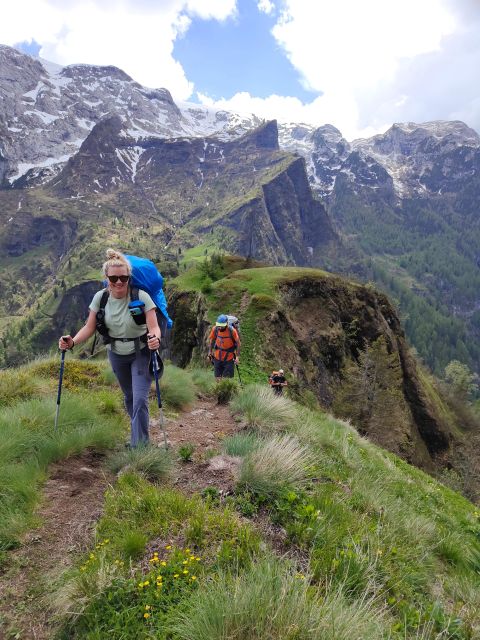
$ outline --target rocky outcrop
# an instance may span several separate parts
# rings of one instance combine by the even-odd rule
[[[59,256],[65,253],[75,240],[76,224],[75,220],[61,219],[48,215],[33,215],[27,212],[20,212],[5,229],[0,242],[0,251],[10,257],[18,257],[33,249],[41,247],[45,250],[50,250],[54,256]]]

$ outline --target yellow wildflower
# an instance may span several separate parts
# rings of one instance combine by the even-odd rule
[[[171,545],[167,545],[165,548],[168,550],[170,550],[172,548]]]
[[[150,613],[146,612],[143,615],[144,618],[146,619],[150,617]]]
[[[189,571],[185,569],[184,571],[183,569],[183,574],[185,574],[185,575],[189,573]]]
[[[175,575],[172,577],[177,578],[179,577],[179,574],[173,574]]]
[[[147,610],[147,611],[151,609],[151,606],[147,604],[145,606],[145,610]]]
[[[168,564],[164,561],[163,561],[160,563],[162,566],[166,566]]]
[[[194,581],[198,578],[195,576],[191,576],[191,580]]]

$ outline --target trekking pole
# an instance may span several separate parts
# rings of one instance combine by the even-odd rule
[[[236,364],[237,373],[238,375],[241,387],[243,388],[243,384],[240,374],[240,370],[238,364]]]
[[[56,405],[57,403],[55,419],[54,427],[55,431],[57,428],[59,413],[61,393],[62,387],[64,368],[66,350],[61,350],[61,361],[59,379],[57,398]]]
[[[158,406],[160,410],[160,424],[164,437],[165,449],[168,449],[167,439],[164,424],[164,419],[162,405],[160,389],[159,382],[159,369],[158,356],[157,351],[152,351],[153,365],[153,369],[155,381],[156,391]]]

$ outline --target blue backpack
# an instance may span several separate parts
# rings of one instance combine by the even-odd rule
[[[166,298],[163,289],[163,278],[153,262],[145,258],[129,255],[125,255],[132,267],[132,273],[131,286],[142,290],[149,294],[157,308],[157,314],[160,328],[163,334],[165,329],[172,327],[173,323],[168,314]]]

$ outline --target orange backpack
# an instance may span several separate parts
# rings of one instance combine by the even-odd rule
[[[227,325],[223,330],[221,327],[215,327],[214,333],[214,337],[212,341],[212,349],[215,360],[227,361],[231,360],[235,357],[234,354],[237,347],[237,343],[234,337],[233,331],[231,327]],[[219,334],[227,331],[227,335],[224,336]]]

